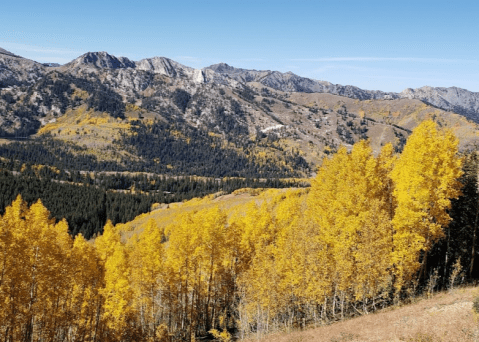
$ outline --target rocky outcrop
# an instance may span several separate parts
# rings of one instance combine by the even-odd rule
[[[163,57],[154,57],[141,60],[135,63],[138,70],[148,71],[156,74],[160,74],[165,75],[171,77],[177,77],[185,73],[185,71],[189,72],[191,68],[182,65],[170,59]]]
[[[472,92],[465,89],[454,87],[445,88],[441,87],[432,87],[427,86],[416,89],[409,88],[403,91],[399,94],[402,98],[417,99],[442,109],[455,112],[462,115],[475,122],[479,122],[479,92]]]
[[[28,84],[32,84],[44,75],[45,71],[45,67],[41,64],[30,60],[12,55],[0,54],[0,88],[3,88],[11,86],[18,86]]]
[[[73,69],[78,68],[84,66],[91,66],[102,69],[105,68],[113,69],[130,68],[135,68],[135,62],[132,61],[125,57],[116,57],[109,54],[105,52],[88,52],[69,63],[64,66],[68,69]]]
[[[389,98],[399,98],[399,95],[394,93],[387,93],[380,91],[370,91],[361,89],[350,85],[344,86],[330,83],[330,82],[316,80],[299,76],[291,72],[282,73],[277,71],[261,71],[236,68],[224,63],[220,63],[204,68],[207,70],[212,70],[216,73],[229,77],[239,82],[258,82],[264,85],[280,91],[291,92],[322,93],[328,93],[363,100]]]

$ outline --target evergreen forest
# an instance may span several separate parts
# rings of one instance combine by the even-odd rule
[[[149,212],[154,204],[166,204],[174,202],[179,202],[216,193],[227,194],[241,188],[279,188],[305,185],[305,183],[292,180],[277,179],[229,178],[170,177],[152,174],[112,173],[67,171],[41,165],[21,164],[13,162],[7,162],[0,165],[0,214],[4,214],[4,210],[19,194],[29,205],[40,199],[49,210],[54,218],[60,220],[64,218],[68,221],[70,234],[74,236],[80,233],[87,239],[102,233],[104,224],[109,220],[114,224],[127,222],[133,220],[138,215]]]

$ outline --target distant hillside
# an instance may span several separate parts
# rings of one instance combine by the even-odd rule
[[[0,53],[0,138],[12,139],[27,138],[33,139],[23,147],[40,143],[52,155],[51,160],[61,160],[59,153],[80,153],[90,158],[105,171],[111,170],[130,171],[134,168],[157,173],[192,174],[208,176],[301,177],[310,175],[324,156],[337,150],[340,145],[350,146],[361,139],[370,139],[375,150],[391,141],[399,152],[411,129],[430,117],[443,126],[451,127],[460,138],[463,149],[477,142],[477,94],[454,88],[433,88],[409,89],[399,94],[364,90],[351,86],[342,86],[301,77],[291,73],[238,69],[223,63],[198,70],[164,57],[156,57],[133,61],[125,57],[116,57],[104,52],[89,52],[62,66],[38,63],[6,53]],[[34,157],[31,153],[21,153],[14,143],[17,152],[7,152],[27,162]]]
[[[475,122],[479,122],[479,93],[472,92],[465,89],[454,87],[447,88],[437,87],[436,88],[427,86],[416,89],[409,88],[399,93],[365,90],[349,85],[345,86],[331,83],[326,81],[322,81],[301,77],[291,72],[283,73],[276,71],[265,70],[261,71],[236,68],[224,63],[220,63],[204,68],[241,82],[258,82],[266,86],[279,90],[287,92],[324,93],[328,93],[361,100],[400,99],[405,98],[412,99],[416,99],[447,111],[451,111],[462,115]]]
[[[214,208],[216,206],[231,213],[245,211],[247,204],[255,200],[258,204],[262,203],[265,199],[272,199],[277,195],[286,191],[285,189],[258,189],[245,188],[234,191],[232,194],[224,194],[220,193],[209,195],[203,198],[195,198],[186,202],[166,204],[155,206],[151,212],[140,215],[133,220],[123,225],[122,230],[126,232],[131,232],[131,234],[142,232],[146,226],[149,220],[154,220],[158,227],[162,229],[176,221],[180,217],[190,212]]]

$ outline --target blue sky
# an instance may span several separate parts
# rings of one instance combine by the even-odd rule
[[[340,84],[351,84],[362,88],[389,91],[400,91],[408,87],[415,88],[423,86],[455,86],[479,92],[479,82],[479,4],[474,1],[316,1],[301,0],[291,1],[232,0],[160,1],[32,1],[2,1],[0,12],[0,47],[36,61],[65,63],[88,51],[105,51],[117,56],[125,56],[135,60],[156,56],[165,56],[192,67],[199,68],[220,62],[243,68],[291,71],[299,75]]]

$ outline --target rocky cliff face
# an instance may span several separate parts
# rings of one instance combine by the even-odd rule
[[[475,122],[479,122],[479,93],[468,91],[468,90],[455,87],[446,88],[440,87],[430,87],[427,86],[416,89],[409,88],[403,91],[399,94],[402,98],[417,99],[442,109],[460,114]]]
[[[0,88],[3,88],[11,86],[15,86],[34,83],[37,80],[42,77],[45,72],[45,68],[42,64],[10,54],[5,54],[0,51]]]
[[[276,71],[261,71],[236,68],[224,63],[220,63],[205,68],[205,70],[212,70],[219,74],[236,80],[239,82],[257,82],[274,89],[289,92],[322,93],[328,93],[353,98],[362,100],[390,98],[399,98],[399,94],[365,90],[352,86],[345,86],[329,83],[331,82],[322,81],[301,77],[291,72],[283,73]]]

